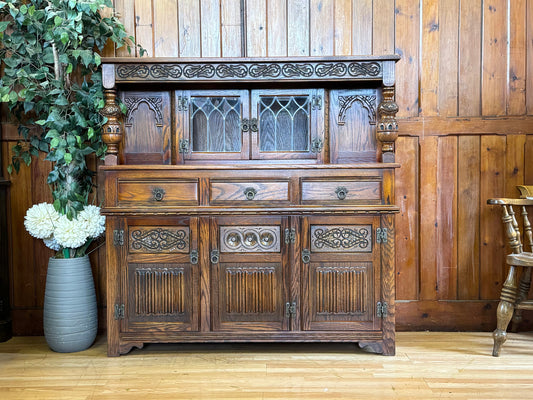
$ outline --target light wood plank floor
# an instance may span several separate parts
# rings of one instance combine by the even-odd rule
[[[456,333],[400,332],[397,336],[397,356],[387,357],[366,353],[349,344],[152,345],[118,358],[106,358],[105,337],[100,337],[92,348],[81,353],[60,354],[50,351],[42,337],[17,337],[0,344],[0,399],[69,399],[143,399],[375,399],[533,399],[533,333],[510,334],[499,358],[491,357],[492,339],[490,333]]]

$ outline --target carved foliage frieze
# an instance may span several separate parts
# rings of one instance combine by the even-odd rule
[[[228,252],[232,253],[239,252],[280,252],[280,226],[245,226],[241,227],[233,226],[220,226],[220,248],[222,252]]]
[[[319,62],[305,62],[271,62],[257,63],[253,62],[231,63],[203,63],[166,64],[162,63],[152,64],[120,64],[116,66],[116,81],[129,81],[133,80],[154,81],[162,80],[166,81],[173,80],[202,80],[214,78],[221,79],[243,80],[256,79],[317,79],[350,78],[364,79],[373,78],[381,78],[383,74],[382,64],[378,61],[357,61]]]
[[[188,227],[135,227],[130,230],[129,250],[133,253],[189,253],[190,232]]]
[[[311,225],[311,250],[314,252],[372,252],[372,241],[371,237],[372,225],[343,225],[339,226],[325,225]]]

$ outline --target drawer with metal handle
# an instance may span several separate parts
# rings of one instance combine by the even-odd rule
[[[251,205],[257,202],[289,203],[289,180],[259,180],[241,181],[219,180],[211,180],[210,185],[210,204],[218,204],[232,202],[247,205]]]
[[[303,204],[308,203],[325,203],[352,204],[356,203],[377,204],[381,204],[381,181],[377,180],[306,180],[304,179],[301,184],[301,199]]]

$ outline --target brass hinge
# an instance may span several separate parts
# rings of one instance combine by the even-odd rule
[[[187,111],[188,109],[188,98],[184,96],[178,96],[177,101],[177,107],[178,111]]]
[[[123,246],[124,244],[124,230],[114,230],[113,233],[113,244],[116,246]]]
[[[312,97],[312,101],[311,106],[313,110],[321,110],[322,108],[322,96],[318,95],[313,95]]]
[[[124,319],[125,313],[125,305],[123,304],[115,304],[114,307],[114,319],[116,320],[120,319]]]
[[[319,138],[315,138],[312,142],[311,152],[314,153],[319,153],[322,151],[323,147],[323,140]]]
[[[189,140],[185,139],[180,139],[179,142],[179,150],[178,148],[179,153],[188,153],[189,151]]]
[[[387,317],[388,313],[388,304],[385,302],[377,302],[376,312],[376,316],[379,318]]]
[[[296,239],[296,232],[294,228],[288,229],[287,227],[284,231],[285,237],[285,244],[295,243]]]
[[[385,243],[388,241],[387,232],[387,228],[377,228],[376,231],[376,243]]]
[[[290,318],[294,317],[296,314],[296,302],[291,302],[293,303],[287,302],[285,305],[285,317]]]

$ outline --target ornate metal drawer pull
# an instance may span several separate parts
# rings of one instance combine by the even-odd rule
[[[302,261],[304,264],[308,264],[310,262],[310,258],[311,254],[309,249],[303,249],[302,252]]]
[[[257,132],[258,130],[258,120],[257,118],[253,118],[249,120],[250,126],[250,130],[253,132]]]
[[[217,264],[219,261],[219,251],[218,249],[214,249],[211,251],[210,258],[212,264]]]
[[[162,201],[164,197],[165,193],[165,190],[162,188],[153,188],[152,192],[154,200],[158,201]]]
[[[244,132],[248,132],[250,129],[250,120],[249,120],[245,118],[241,120],[241,130]]]
[[[198,255],[198,251],[196,250],[191,250],[190,255],[190,263],[194,265],[198,264],[198,259],[199,261]]]
[[[348,191],[349,190],[345,187],[341,186],[336,188],[335,193],[336,193],[339,200],[343,200],[346,198]]]
[[[252,187],[249,187],[244,190],[244,195],[245,195],[247,200],[253,200],[256,194],[257,194],[257,190],[256,189]]]

